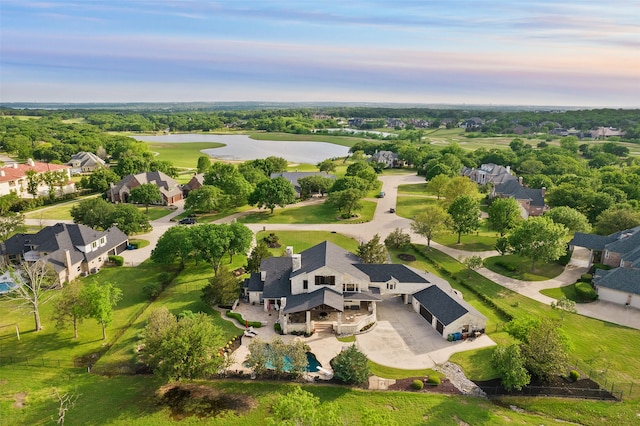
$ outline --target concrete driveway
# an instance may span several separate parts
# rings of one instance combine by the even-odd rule
[[[455,342],[449,342],[439,335],[423,317],[414,311],[410,305],[403,304],[400,296],[385,296],[382,303],[377,304],[378,323],[369,331],[356,337],[357,345],[370,360],[385,366],[406,369],[415,369],[432,368],[436,365],[446,362],[453,353],[496,345],[488,336],[483,335],[478,338]]]

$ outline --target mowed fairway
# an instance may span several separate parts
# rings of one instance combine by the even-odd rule
[[[156,159],[170,162],[175,166],[181,168],[196,168],[198,157],[207,155],[200,151],[207,149],[211,149],[226,146],[222,143],[210,142],[167,143],[153,143],[147,142],[149,149],[157,154]]]

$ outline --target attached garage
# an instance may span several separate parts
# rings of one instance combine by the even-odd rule
[[[437,330],[439,334],[445,338],[451,333],[463,331],[467,333],[478,330],[484,330],[486,325],[486,317],[466,302],[450,288],[446,290],[442,289],[439,285],[435,284],[413,294],[412,303],[414,310],[420,314],[427,322],[431,326]]]

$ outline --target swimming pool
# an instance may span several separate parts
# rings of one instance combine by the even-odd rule
[[[306,352],[307,360],[307,365],[304,371],[307,372],[319,372],[318,367],[322,367],[321,363],[317,359],[315,355],[311,352]],[[291,369],[291,361],[289,357],[285,355],[284,360],[284,371],[289,372]],[[275,369],[271,361],[269,361],[264,365],[269,369]],[[246,364],[245,362],[245,367],[250,367]]]
[[[9,292],[15,285],[13,282],[0,282],[0,294],[4,294]]]

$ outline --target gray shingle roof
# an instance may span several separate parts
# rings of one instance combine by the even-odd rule
[[[603,236],[599,235],[576,232],[573,238],[568,244],[579,247],[582,247],[594,250],[603,250],[607,244],[615,240],[615,238],[608,236]]]
[[[437,318],[440,322],[446,326],[470,311],[459,301],[457,296],[448,294],[441,289],[437,285],[433,285],[412,295],[423,306]]]
[[[350,300],[369,301],[382,301],[381,297],[375,295],[374,292],[368,291],[362,291],[360,292],[344,292],[343,295],[344,299]],[[379,294],[379,289],[375,288],[371,288],[377,290],[377,294]]]
[[[95,154],[90,152],[78,152],[72,156],[70,160],[66,165],[73,166],[74,161],[79,161],[79,168],[94,167],[104,167],[106,163],[102,159]]]
[[[327,266],[337,271],[349,274],[357,278],[365,280],[368,276],[353,265],[361,262],[362,260],[354,254],[328,241],[325,241],[302,252],[301,253],[301,268],[291,274],[292,277],[302,274],[314,271],[324,266]]]
[[[260,273],[251,273],[250,277],[245,279],[244,282],[244,287],[248,289],[248,291],[259,292],[263,291],[264,286],[260,276]]]
[[[123,187],[129,187],[132,182],[137,181],[140,185],[149,183],[157,185],[161,193],[168,198],[177,195],[182,194],[182,191],[177,181],[160,171],[156,171],[152,172],[146,172],[133,175],[127,175],[115,185],[114,192],[120,192]]]
[[[413,270],[406,266],[401,264],[356,264],[354,266],[366,274],[367,274],[371,282],[387,282],[394,278],[400,282],[417,283],[430,283],[425,277],[420,275]]]
[[[611,252],[620,253],[624,254],[632,251],[639,247],[640,247],[640,231],[636,231],[636,232],[629,236],[624,237],[618,240],[611,242],[604,247]]]
[[[596,269],[593,280],[595,285],[597,286],[634,294],[640,294],[640,269],[628,268],[617,268],[609,270]]]
[[[291,294],[290,287],[290,278],[292,267],[292,257],[268,257],[270,258],[263,259],[260,266],[260,271],[266,271],[266,276],[264,282],[264,289],[263,298],[274,298],[287,297]]]
[[[322,305],[326,305],[338,311],[343,312],[343,295],[333,290],[326,288],[322,288],[310,293],[305,293],[294,295],[287,297],[286,305],[283,311],[286,314],[290,313],[303,312]]]
[[[543,206],[545,205],[543,193],[542,189],[538,189],[526,188],[521,185],[518,180],[514,178],[507,180],[495,186],[495,193],[507,197],[511,197],[517,200],[529,200],[532,206]]]

